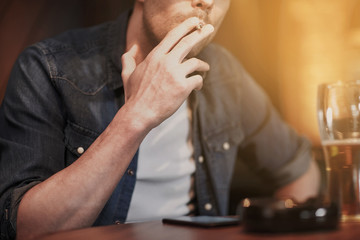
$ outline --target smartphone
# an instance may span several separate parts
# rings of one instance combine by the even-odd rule
[[[223,217],[219,216],[182,216],[180,217],[169,218],[165,218],[161,221],[166,224],[176,224],[192,226],[208,228],[213,227],[218,227],[227,226],[238,225],[239,223],[239,218],[236,216]]]

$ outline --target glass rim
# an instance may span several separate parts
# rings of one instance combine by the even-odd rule
[[[353,80],[343,81],[329,82],[321,83],[317,86],[320,88],[331,88],[343,86],[343,87],[346,86],[360,85],[360,79],[358,80]]]

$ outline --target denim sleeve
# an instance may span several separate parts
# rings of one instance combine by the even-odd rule
[[[241,153],[241,157],[252,171],[266,182],[277,188],[281,187],[295,180],[305,173],[312,159],[311,142],[304,136],[299,135],[293,128],[284,121],[273,106],[268,98],[261,88],[252,79],[244,70],[242,85],[242,107],[243,113],[242,121],[244,130],[247,137],[242,146]]]
[[[55,173],[64,168],[64,154],[65,150],[63,139],[64,114],[61,101],[51,78],[51,67],[47,60],[46,52],[36,46],[32,46],[27,49],[20,55],[15,64],[11,73],[4,99],[0,108],[0,195],[1,239],[11,239],[15,238],[17,213],[18,207],[21,200],[24,195],[30,188],[43,181]]]

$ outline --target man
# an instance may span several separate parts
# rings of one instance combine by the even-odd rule
[[[193,214],[210,215],[228,215],[228,197],[235,161],[243,161],[267,182],[269,188],[275,188],[275,196],[291,196],[301,201],[317,193],[318,183],[317,169],[311,159],[308,142],[294,133],[278,116],[263,93],[231,55],[218,46],[210,45],[204,49],[212,39],[229,7],[230,0],[136,0],[132,12],[123,13],[116,22],[108,23],[89,29],[68,32],[55,38],[43,41],[25,50],[14,67],[0,113],[1,187],[1,237],[24,239],[51,232],[92,226],[159,218],[166,216]]]

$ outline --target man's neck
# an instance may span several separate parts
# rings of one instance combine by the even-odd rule
[[[138,49],[135,59],[137,65],[143,61],[153,48],[151,41],[148,40],[147,37],[144,27],[142,18],[142,14],[143,8],[141,4],[142,3],[136,2],[134,8],[132,15],[130,17],[127,32],[126,47],[126,51],[130,50],[132,46],[137,45]]]

